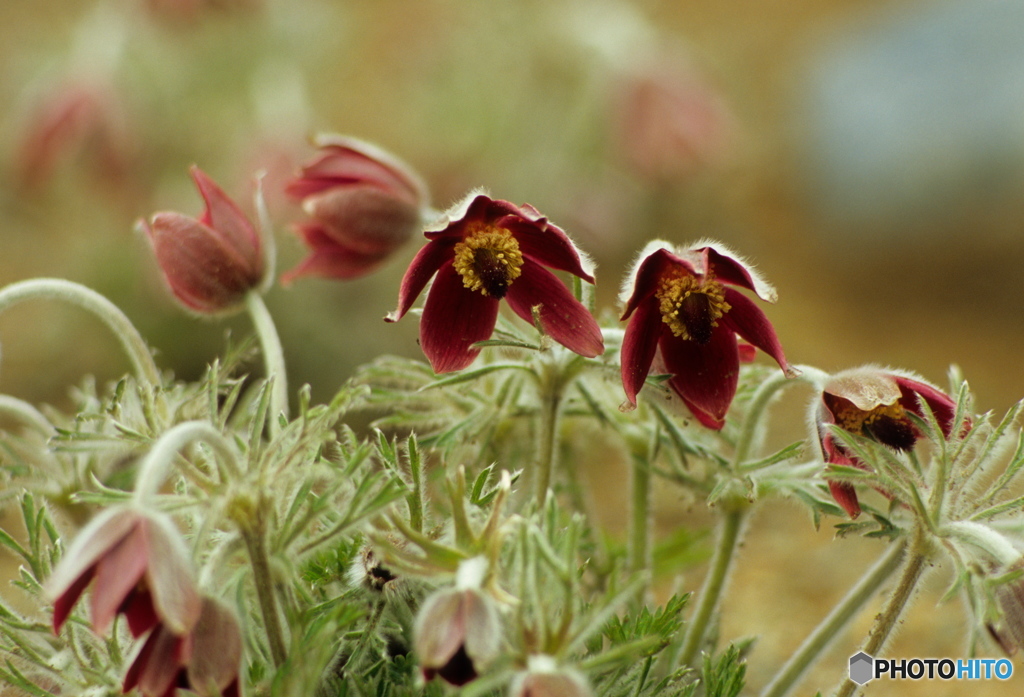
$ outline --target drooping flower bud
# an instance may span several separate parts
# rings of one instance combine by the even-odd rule
[[[370,273],[420,230],[429,205],[427,187],[411,167],[389,153],[371,144],[352,138],[337,136],[321,136],[316,142],[322,154],[302,169],[299,175],[286,185],[286,194],[301,204],[310,219],[297,225],[295,229],[312,251],[297,267],[282,276],[284,282],[309,275],[348,280]]]
[[[437,591],[425,600],[416,618],[414,630],[414,649],[418,657],[424,678],[428,681],[437,675],[452,685],[461,686],[475,679],[498,654],[501,646],[501,618],[495,601],[481,590],[482,570],[486,568],[486,561],[480,557],[462,562],[455,586]]]
[[[251,222],[225,192],[197,167],[192,167],[191,174],[206,204],[204,212],[196,219],[176,212],[157,212],[148,224],[142,224],[152,243],[158,263],[173,294],[187,309],[206,314],[214,314],[232,310],[239,306],[248,292],[260,286],[264,277],[266,264],[259,234]]]
[[[218,601],[207,597],[202,599],[201,610],[198,621],[190,632],[180,635],[170,631],[163,623],[157,626],[136,655],[124,678],[123,689],[125,693],[136,687],[146,697],[163,697],[173,694],[176,688],[186,689],[204,697],[236,697],[240,696],[239,675],[242,652],[242,639],[238,621],[230,610]]]
[[[593,692],[584,676],[577,671],[559,666],[553,657],[546,655],[529,656],[527,670],[519,674],[513,679],[509,693],[511,697],[591,697]]]
[[[88,585],[94,581],[91,599],[93,629],[98,634],[104,634],[117,614],[124,614],[133,635],[138,637],[159,623],[178,635],[190,631],[199,618],[200,600],[183,540],[171,521],[162,514],[144,512],[134,507],[109,508],[96,517],[80,532],[46,583],[46,590],[54,600],[53,629],[58,632]]]

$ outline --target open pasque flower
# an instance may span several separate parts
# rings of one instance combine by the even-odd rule
[[[296,226],[297,231],[311,251],[310,255],[282,277],[284,282],[309,275],[340,279],[352,279],[372,272],[420,229],[430,202],[426,185],[411,167],[384,150],[358,139],[339,136],[320,136],[316,142],[321,155],[302,168],[300,174],[286,185],[285,193],[300,204],[311,219]]]
[[[910,374],[871,366],[866,366],[835,373],[823,389],[822,395],[813,415],[825,463],[868,469],[866,465],[851,454],[836,439],[828,427],[833,424],[850,433],[869,438],[898,451],[910,451],[922,435],[908,415],[923,417],[923,402],[935,416],[944,435],[948,437],[955,418],[956,403],[951,397],[935,387]],[[850,482],[829,481],[830,490],[835,500],[854,519],[861,511],[855,488]]]
[[[152,243],[157,261],[174,296],[188,309],[205,314],[212,314],[232,310],[241,304],[249,291],[258,288],[264,281],[266,264],[260,236],[251,222],[222,189],[197,167],[192,167],[191,174],[206,204],[204,212],[196,219],[176,212],[157,212],[148,224],[141,223]]]
[[[160,623],[176,634],[184,634],[191,630],[199,618],[200,598],[193,577],[188,553],[178,531],[166,516],[128,506],[107,509],[91,521],[77,536],[46,583],[46,590],[54,600],[53,629],[58,632],[88,585],[93,582],[91,601],[93,630],[98,634],[105,633],[118,613],[124,614],[133,635],[138,637]]]
[[[125,693],[136,687],[146,697],[172,697],[178,688],[189,690],[203,697],[236,697],[240,696],[239,675],[242,652],[242,639],[238,621],[230,610],[217,601],[204,596],[198,621],[190,632],[180,635],[159,624],[152,632],[136,655],[125,676],[123,687]]]
[[[796,371],[789,366],[773,327],[762,311],[733,285],[752,291],[765,301],[775,302],[777,293],[751,267],[718,243],[700,242],[688,248],[675,248],[663,241],[653,241],[643,250],[626,282],[620,297],[624,305],[622,320],[628,320],[621,353],[621,375],[629,406],[636,406],[636,397],[648,375],[658,353],[666,371],[671,375],[668,384],[703,425],[715,429],[723,428],[725,416],[737,389],[741,349],[737,336],[774,358],[787,375],[795,375]]]
[[[500,300],[504,298],[518,316],[531,323],[536,309],[541,329],[558,343],[583,356],[595,357],[605,350],[598,322],[549,269],[565,271],[593,284],[594,280],[588,261],[565,234],[530,205],[517,206],[474,191],[424,232],[429,241],[413,260],[402,281],[397,309],[385,319],[394,322],[403,317],[431,279],[437,274],[426,300],[420,324],[420,345],[436,373],[446,373],[467,367],[480,352],[472,345],[490,337],[496,323]]]

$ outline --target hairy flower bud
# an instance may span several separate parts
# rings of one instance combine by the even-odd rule
[[[535,655],[529,657],[527,670],[519,674],[513,679],[509,693],[511,697],[590,697],[594,694],[585,677],[575,670],[559,667],[553,657],[546,655]]]
[[[142,224],[152,243],[158,263],[173,294],[187,309],[206,314],[212,314],[233,310],[242,303],[246,294],[261,285],[265,272],[265,259],[259,234],[237,205],[200,168],[192,167],[191,174],[206,204],[206,209],[197,219],[175,212],[157,212],[148,224]]]
[[[370,273],[419,231],[429,204],[426,186],[412,168],[382,149],[357,139],[338,136],[322,136],[316,142],[322,153],[313,161],[303,167],[299,175],[286,185],[285,193],[301,204],[310,219],[297,225],[296,230],[311,250],[311,254],[296,267],[282,277],[285,282],[309,275],[340,279],[351,279]]]

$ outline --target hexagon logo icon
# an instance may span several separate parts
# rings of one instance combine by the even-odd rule
[[[850,657],[849,662],[849,678],[855,683],[862,686],[873,679],[873,670],[874,658],[862,651]]]

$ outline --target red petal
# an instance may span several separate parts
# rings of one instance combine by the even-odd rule
[[[95,583],[92,596],[92,616],[93,630],[98,634],[104,634],[119,609],[130,593],[144,576],[150,555],[150,549],[144,525],[139,524],[120,543],[101,558],[96,567]]]
[[[711,423],[722,423],[736,391],[739,372],[739,358],[736,337],[730,329],[719,325],[712,333],[708,342],[703,345],[691,340],[684,340],[665,331],[660,345],[666,366],[673,375],[668,384],[689,405],[695,407],[695,414],[703,424],[706,420],[696,413],[703,412]]]
[[[129,595],[119,609],[120,613],[124,614],[133,637],[138,638],[147,632],[159,623],[159,618],[154,607],[151,594],[145,589],[135,588]]]
[[[434,371],[439,374],[464,369],[475,359],[480,350],[471,346],[475,343],[487,339],[491,336],[496,322],[499,304],[498,300],[465,288],[461,276],[450,264],[440,269],[426,300],[420,324],[420,335],[421,347],[431,364]]]
[[[556,226],[545,222],[543,225],[519,218],[510,217],[502,222],[502,226],[511,231],[519,244],[520,250],[525,257],[550,268],[565,271],[577,276],[592,284],[596,282],[593,275],[584,269],[580,253],[566,233]]]
[[[831,493],[835,501],[844,509],[851,519],[855,519],[860,515],[861,511],[855,487],[850,483],[831,480],[827,482]]]
[[[323,227],[315,224],[298,225],[296,229],[313,251],[299,265],[282,275],[281,282],[286,285],[300,277],[311,276],[344,280],[356,279],[373,271],[386,261],[387,254],[367,254],[355,251],[341,244],[327,234]]]
[[[770,287],[764,288],[764,283],[759,290],[758,284],[747,268],[742,262],[722,254],[712,247],[707,247],[700,250],[705,256],[705,269],[710,268],[717,279],[728,283],[746,288],[756,293],[765,300],[771,302],[775,301],[774,292]]]
[[[627,325],[624,335],[620,358],[622,383],[630,405],[636,405],[636,396],[642,387],[650,371],[662,331],[661,314],[657,300],[651,296],[647,301],[638,305]]]
[[[53,623],[54,634],[58,634],[60,629],[67,619],[72,609],[94,576],[95,567],[91,567],[84,572],[59,596],[54,600]]]
[[[756,354],[756,348],[750,344],[741,341],[738,346],[739,354],[741,363],[751,363],[755,360]]]
[[[745,340],[774,358],[787,375],[797,374],[789,365],[774,329],[767,317],[754,302],[741,293],[730,288],[724,288],[725,298],[732,308],[719,320],[723,325],[733,331]]]
[[[262,276],[263,261],[260,249],[260,239],[252,224],[241,210],[216,183],[197,167],[193,166],[190,172],[206,204],[206,210],[200,217],[200,221],[205,223],[217,233],[231,247],[246,260],[248,267],[261,271],[258,275]]]
[[[689,262],[678,257],[665,249],[657,249],[646,257],[640,264],[634,277],[632,293],[625,305],[621,319],[626,320],[644,299],[653,295],[657,288],[658,282],[674,267],[689,275],[697,275]]]
[[[454,247],[458,242],[459,238],[443,238],[428,243],[419,251],[410,264],[401,282],[397,309],[386,317],[386,321],[395,322],[401,319],[406,313],[432,277],[441,267],[454,258]],[[454,268],[447,266],[454,272]]]
[[[305,202],[304,210],[323,226],[324,234],[341,246],[366,254],[384,254],[392,252],[409,240],[418,229],[421,217],[419,208],[371,187],[359,185],[344,189],[336,188],[317,196],[311,197]]]
[[[544,332],[556,341],[576,353],[586,357],[595,357],[604,351],[603,337],[599,326],[590,313],[556,276],[531,260],[525,259],[519,277],[509,287],[505,298],[516,314],[528,322],[533,323],[532,308],[539,305],[539,320]]]
[[[937,419],[944,435],[948,437],[955,417],[956,403],[950,396],[931,386],[921,382],[897,375],[892,375],[903,395],[900,400],[903,406],[919,416],[923,415],[917,399],[924,400]]]

